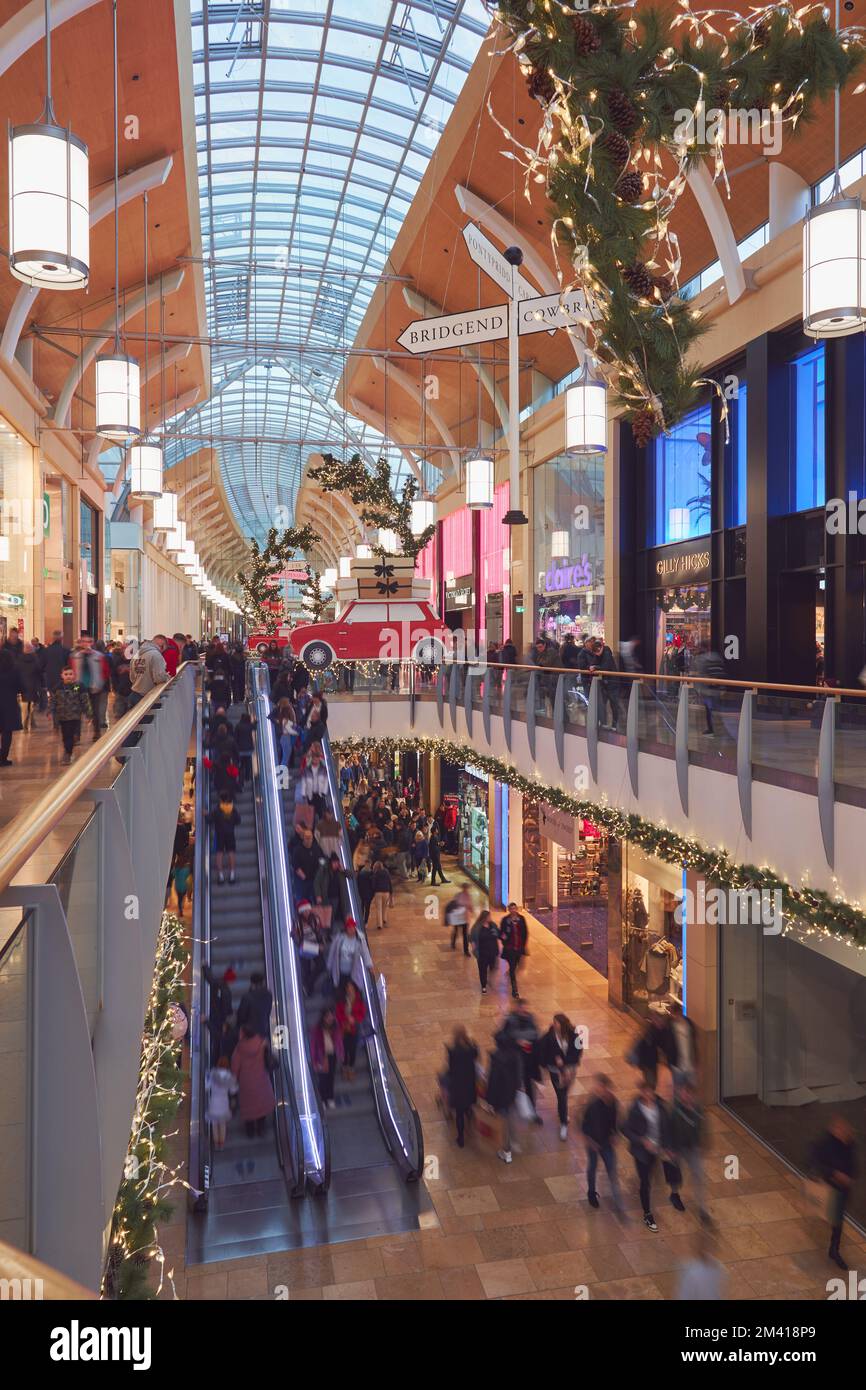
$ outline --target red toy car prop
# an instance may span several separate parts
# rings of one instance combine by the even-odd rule
[[[311,671],[325,670],[336,661],[390,661],[413,660],[422,664],[439,665],[450,648],[450,631],[444,627],[428,602],[414,599],[383,599],[379,600],[357,599],[350,601],[338,621],[299,626],[290,633],[289,646]]]
[[[289,647],[290,628],[285,627],[280,629],[273,635],[261,632],[252,633],[247,639],[247,648],[251,652],[263,657],[271,642],[275,642],[282,653]]]

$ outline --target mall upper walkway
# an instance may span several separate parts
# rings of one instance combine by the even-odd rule
[[[854,903],[866,897],[866,862],[862,853],[866,796],[866,691],[845,691],[618,673],[615,677],[584,682],[578,672],[520,666],[501,668],[455,662],[443,665],[435,679],[408,662],[396,674],[375,665],[356,673],[352,693],[336,688],[328,692],[334,737],[400,737],[439,740],[494,758],[539,786],[558,790],[578,800],[608,805],[726,853],[735,863],[763,865],[796,888],[803,882]]]

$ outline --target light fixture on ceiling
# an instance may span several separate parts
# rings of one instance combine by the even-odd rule
[[[329,568],[324,569],[321,581],[323,587],[331,591],[333,591],[338,580],[338,572],[336,568]]]
[[[410,525],[413,536],[417,537],[421,535],[431,526],[435,524],[436,518],[436,504],[432,499],[420,498],[411,503],[411,520]]]
[[[840,89],[837,83],[834,100],[834,176],[829,201],[811,208],[805,216],[803,228],[803,330],[806,335],[819,339],[839,337],[862,331],[866,325],[866,212],[859,197],[843,197],[840,174]],[[839,7],[836,2],[836,27],[839,28]]]
[[[183,520],[179,520],[174,530],[166,534],[165,547],[168,554],[178,555],[183,553],[186,545],[186,525]]]
[[[352,560],[350,556],[341,556],[339,559],[339,578],[346,579],[350,577]]]
[[[366,543],[361,543],[356,546],[356,558],[360,560],[370,560],[373,556],[373,552],[371,546]]]
[[[397,555],[401,549],[400,542],[396,532],[390,528],[380,528],[378,530],[378,548],[388,555]]]
[[[165,532],[172,531],[176,528],[178,520],[178,501],[177,494],[170,492],[164,492],[154,500],[152,527],[154,531]]]
[[[566,453],[604,454],[607,450],[607,387],[603,381],[592,376],[589,369],[587,358],[576,382],[566,393]]]
[[[8,536],[0,535],[0,563],[7,563],[10,559],[10,541]]]
[[[74,290],[87,287],[89,276],[89,167],[87,146],[68,129],[57,126],[52,97],[50,0],[45,0],[46,87],[43,113],[37,123],[10,128],[9,141],[9,264],[14,277],[33,287]]]
[[[470,459],[466,465],[465,492],[466,506],[473,510],[492,509],[494,502],[494,466],[492,458],[483,456]]]
[[[140,433],[140,371],[138,362],[121,351],[120,329],[119,204],[119,138],[117,24],[117,0],[113,0],[114,162],[115,309],[115,340],[113,353],[98,356],[96,360],[96,434],[121,443],[137,438]]]
[[[163,450],[159,444],[146,438],[129,449],[130,490],[133,497],[139,499],[155,499],[161,497],[163,485]],[[144,226],[144,362],[145,368],[143,402],[143,412],[145,432],[148,426],[147,366],[148,362],[148,275],[149,271],[148,224],[148,195],[146,191],[143,196]]]
[[[552,532],[551,541],[551,554],[552,558],[567,558],[570,553],[570,537],[568,531],[559,530]]]

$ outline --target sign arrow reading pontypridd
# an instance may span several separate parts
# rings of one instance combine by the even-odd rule
[[[407,327],[397,340],[400,345],[411,354],[418,355],[437,349],[459,347],[505,339],[508,335],[508,305],[500,305],[492,308],[471,311],[435,318],[416,320]]]
[[[564,297],[557,294],[520,301],[518,312],[519,334],[524,335],[585,325],[589,315],[583,290],[574,290]]]
[[[463,238],[472,260],[500,286],[511,299],[512,293],[512,267],[503,255],[485,235],[472,223],[463,228]],[[519,298],[523,300],[537,297],[536,290],[520,275],[518,279]]]

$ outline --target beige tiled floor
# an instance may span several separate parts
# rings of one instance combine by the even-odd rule
[[[573,1133],[561,1144],[550,1087],[541,1091],[544,1127],[519,1133],[521,1151],[509,1168],[500,1162],[490,1141],[473,1132],[461,1152],[436,1105],[436,1074],[443,1068],[443,1044],[456,1023],[464,1022],[485,1052],[510,1000],[504,972],[486,997],[481,997],[475,963],[450,950],[441,914],[459,876],[451,870],[452,884],[437,888],[399,885],[389,927],[370,938],[376,966],[388,979],[388,1035],[422,1117],[435,1217],[427,1229],[403,1235],[183,1270],[183,1204],[162,1234],[180,1297],[207,1299],[388,1300],[573,1299],[581,1286],[595,1299],[666,1299],[675,1296],[678,1264],[687,1256],[698,1224],[688,1189],[684,1215],[669,1206],[666,1190],[656,1190],[658,1235],[647,1230],[640,1219],[631,1162],[620,1143],[620,1173],[628,1199],[628,1221],[620,1222],[611,1212],[604,1175],[600,1180],[601,1210],[592,1211],[585,1200],[584,1151]],[[710,1209],[720,1231],[719,1253],[729,1272],[730,1298],[822,1299],[834,1269],[826,1261],[826,1232],[807,1213],[798,1182],[786,1167],[721,1110],[708,1115]],[[607,983],[541,925],[533,926],[522,988],[533,1011],[545,1024],[558,1009],[589,1029],[589,1050],[571,1099],[577,1110],[594,1071],[608,1071],[623,1101],[631,1097],[635,1076],[624,1060],[633,1024],[607,1004]],[[845,1245],[853,1263],[866,1260],[866,1244],[847,1233]],[[739,1158],[739,1179],[725,1180],[723,1164],[731,1154]],[[429,920],[424,910],[438,900],[438,920]]]

